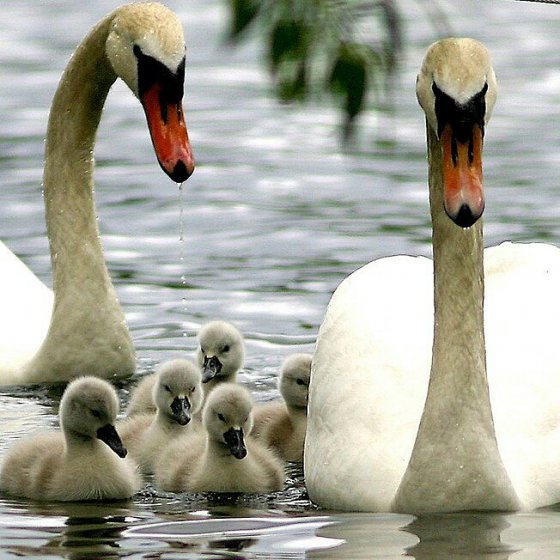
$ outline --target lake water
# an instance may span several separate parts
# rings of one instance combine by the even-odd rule
[[[259,401],[277,397],[275,381],[282,359],[294,351],[310,352],[329,297],[342,278],[373,258],[398,253],[431,254],[427,197],[424,122],[414,94],[415,76],[426,47],[441,33],[419,0],[400,0],[406,26],[406,47],[387,110],[381,117],[370,111],[360,122],[356,142],[344,148],[339,141],[338,114],[329,104],[285,107],[275,102],[257,42],[234,50],[223,41],[227,18],[223,3],[213,0],[167,1],[183,20],[188,44],[185,111],[197,163],[196,172],[180,191],[156,166],[140,106],[121,83],[111,93],[98,136],[96,175],[99,219],[107,261],[136,343],[140,377],[164,359],[193,354],[197,329],[214,317],[233,321],[246,336],[247,356],[242,378]],[[547,559],[560,557],[560,512],[553,508],[529,514],[469,514],[424,516],[343,514],[316,509],[306,497],[301,468],[291,465],[285,490],[275,495],[219,500],[210,497],[158,493],[150,486],[128,503],[94,505],[41,504],[0,498],[0,557],[83,558],[400,558]],[[490,48],[500,85],[500,97],[486,135],[485,166],[486,189],[485,236],[489,246],[507,239],[560,244],[560,50],[559,45],[560,7],[508,1],[441,1],[452,33],[480,38]],[[113,0],[3,0],[0,21],[0,237],[48,284],[51,279],[41,196],[43,141],[50,102],[59,77],[74,46],[98,19],[118,4]],[[15,440],[39,428],[55,425],[59,393],[48,387],[0,390],[0,454]],[[130,381],[119,389],[124,404],[132,385]]]

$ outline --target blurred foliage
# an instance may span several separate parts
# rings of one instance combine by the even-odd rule
[[[285,102],[304,100],[313,95],[329,92],[341,106],[344,116],[344,135],[349,136],[356,118],[364,108],[368,98],[379,99],[389,76],[395,65],[402,41],[400,19],[393,0],[228,0],[230,9],[229,39],[235,42],[246,38],[253,32],[264,38],[267,62],[274,79],[278,96]]]

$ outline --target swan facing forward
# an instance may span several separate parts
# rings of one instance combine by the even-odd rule
[[[0,310],[0,384],[66,381],[78,375],[88,374],[108,378],[131,375],[136,369],[133,345],[105,263],[98,231],[93,193],[93,151],[96,132],[108,91],[117,77],[121,77],[143,105],[154,148],[162,169],[176,182],[183,182],[192,173],[194,165],[181,105],[185,64],[185,48],[181,24],[171,11],[157,3],[139,3],[120,7],[99,22],[77,48],[62,77],[51,107],[46,140],[43,184],[47,227],[52,263],[54,296],[4,245],[0,243]]]
[[[312,368],[304,460],[306,484],[312,500],[325,507],[348,510],[417,512],[431,511],[531,509],[560,501],[560,367],[554,337],[560,326],[560,250],[543,244],[517,245],[508,243],[486,251],[486,301],[481,220],[484,204],[482,185],[482,140],[496,97],[496,82],[487,51],[481,44],[471,39],[445,39],[429,47],[417,80],[417,96],[427,118],[430,203],[433,233],[433,265],[428,259],[399,256],[374,261],[348,277],[334,293],[320,330]],[[488,379],[486,372],[485,333],[488,350]]]
[[[69,501],[123,499],[129,498],[140,489],[141,483],[134,463],[124,458],[127,453],[114,426],[119,407],[117,394],[109,382],[93,377],[81,377],[68,385],[61,400],[59,416],[62,432],[45,432],[24,440],[8,451],[0,471],[0,489],[10,495],[39,500]]]

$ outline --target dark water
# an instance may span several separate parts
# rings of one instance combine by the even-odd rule
[[[426,46],[440,35],[419,1],[402,0],[408,43],[384,114],[368,113],[360,123],[356,142],[343,148],[339,142],[338,115],[329,105],[282,107],[274,100],[257,44],[234,49],[222,41],[227,17],[222,2],[208,0],[168,1],[184,22],[188,45],[185,111],[198,166],[182,192],[162,174],[155,162],[139,105],[120,83],[109,98],[98,137],[96,174],[99,220],[109,266],[134,337],[142,376],[163,360],[192,353],[199,326],[217,317],[234,322],[246,335],[247,357],[242,377],[259,401],[276,397],[275,380],[282,359],[293,351],[311,351],[329,296],[343,277],[372,258],[398,253],[431,254],[427,200],[424,123],[414,95],[414,79]],[[307,500],[301,470],[291,465],[286,489],[278,494],[225,501],[211,496],[157,494],[150,485],[130,502],[99,505],[38,504],[0,498],[0,557],[261,558],[441,558],[544,559],[560,557],[560,516],[554,509],[528,514],[451,515],[416,518],[398,515],[342,515],[317,509]],[[557,179],[560,166],[560,6],[541,6],[503,0],[440,1],[454,34],[471,35],[485,42],[492,53],[501,93],[486,138],[486,243],[495,244],[507,239],[560,244],[560,190]],[[112,0],[3,0],[0,15],[0,237],[48,284],[50,271],[40,190],[43,142],[50,101],[62,70],[74,46],[99,18],[118,4]],[[57,392],[44,388],[0,392],[0,454],[16,439],[56,421]],[[131,383],[119,388],[124,403]]]

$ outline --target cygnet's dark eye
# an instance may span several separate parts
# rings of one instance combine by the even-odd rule
[[[230,350],[230,346],[229,345],[225,345],[223,348],[223,352],[228,352]]]
[[[297,384],[301,386],[305,386],[306,384],[304,380],[300,378],[297,378],[296,381]]]
[[[91,410],[91,414],[96,418],[100,418],[101,416],[100,412],[97,410]]]
[[[190,392],[193,393],[195,392],[196,388],[196,386],[194,386],[190,388]]]
[[[219,420],[225,423],[226,421],[225,417],[220,413],[217,414]]]
[[[166,384],[162,387],[164,387],[164,390],[170,393],[172,392],[170,386]]]
[[[206,354],[204,348],[200,347],[200,352],[204,355]]]

